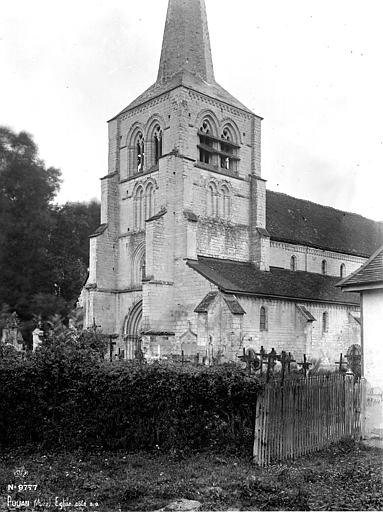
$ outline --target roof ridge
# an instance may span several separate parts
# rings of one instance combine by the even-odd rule
[[[294,199],[315,205],[315,206],[319,206],[323,208],[329,209],[342,213],[359,217],[368,221],[383,225],[383,221],[377,221],[368,217],[366,217],[358,213],[350,211],[342,210],[338,208],[320,203],[307,199],[300,198],[286,193],[268,189],[267,188],[266,192],[280,195],[288,197]]]

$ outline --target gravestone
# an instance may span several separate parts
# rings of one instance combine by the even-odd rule
[[[186,357],[191,356],[195,356],[198,352],[198,346],[197,342],[198,338],[196,333],[192,332],[191,323],[189,320],[188,325],[188,330],[181,335],[180,337],[181,349]]]

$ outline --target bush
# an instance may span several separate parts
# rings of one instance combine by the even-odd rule
[[[251,452],[256,401],[259,385],[255,377],[250,377],[234,364],[202,369],[170,363],[159,363],[144,365],[126,361],[109,363],[102,358],[100,344],[92,341],[89,333],[79,338],[69,331],[25,360],[0,359],[0,409],[5,412],[0,420],[0,441],[3,447],[32,445],[52,449],[73,449],[81,447],[86,449],[169,450],[199,449],[216,447]]]

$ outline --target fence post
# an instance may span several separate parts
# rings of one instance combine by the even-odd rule
[[[264,427],[263,421],[264,417],[264,411],[265,395],[264,390],[259,393],[257,397],[255,418],[254,437],[253,456],[253,460],[256,464],[261,466],[263,461],[262,452],[263,454],[263,448],[262,444]]]
[[[360,379],[360,424],[361,430],[360,435],[361,439],[364,439],[366,435],[366,408],[367,404],[366,385],[366,379],[362,376]]]
[[[347,437],[351,437],[353,433],[352,430],[352,421],[354,414],[353,392],[354,384],[354,379],[352,371],[348,371],[345,376],[345,419],[346,433],[345,431]]]

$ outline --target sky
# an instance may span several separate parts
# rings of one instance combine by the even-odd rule
[[[262,118],[262,175],[270,189],[383,221],[383,100],[381,5],[380,0],[264,0],[205,0],[207,10],[216,81]],[[100,178],[107,173],[107,121],[125,107],[156,80],[168,0],[12,0],[0,0],[0,123],[18,131],[25,130],[32,134],[47,165],[61,168],[63,181],[57,202],[84,201],[100,197]]]

